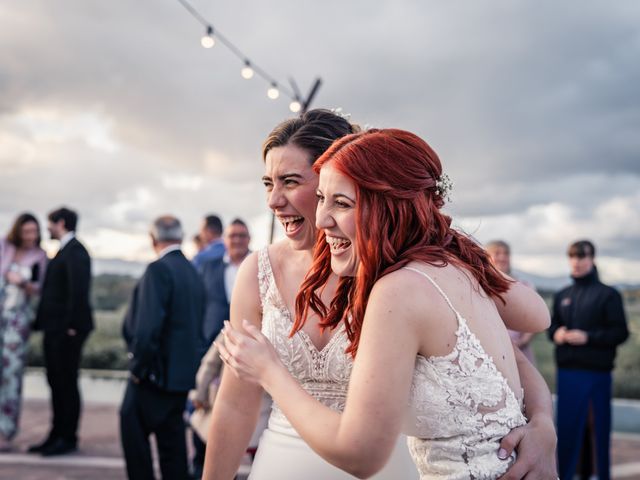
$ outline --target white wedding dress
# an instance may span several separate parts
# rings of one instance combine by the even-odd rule
[[[339,327],[329,342],[322,350],[318,350],[304,331],[300,330],[294,336],[289,337],[292,325],[291,315],[277,288],[266,247],[258,253],[259,284],[262,307],[262,331],[274,346],[281,360],[306,391],[325,405],[337,411],[344,410],[349,379],[352,367],[352,358],[344,353],[349,342],[343,327]],[[262,434],[256,456],[251,469],[249,480],[339,480],[356,478],[324,461],[304,442],[274,402],[267,429]],[[384,469],[372,478],[385,480],[418,479],[418,474],[408,451],[405,438],[401,437],[390,460]]]
[[[456,316],[458,322],[457,341],[452,351],[445,356],[428,358],[417,356],[410,394],[411,425],[405,430],[411,454],[420,473],[420,479],[493,479],[502,475],[514,461],[514,456],[506,460],[500,460],[497,456],[500,440],[512,429],[523,425],[527,422],[522,412],[522,394],[518,400],[504,377],[468,326],[466,321],[453,306],[445,293],[425,272],[409,267],[403,267],[427,278],[441,294]]]

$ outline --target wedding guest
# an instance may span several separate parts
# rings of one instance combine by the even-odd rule
[[[52,239],[59,240],[60,246],[58,252],[50,262],[44,280],[41,298],[35,323],[35,327],[44,331],[43,344],[47,378],[51,390],[52,424],[48,435],[44,441],[29,448],[30,453],[40,453],[45,456],[66,454],[75,451],[77,447],[77,433],[81,410],[81,400],[78,382],[78,375],[83,345],[94,326],[92,308],[89,300],[91,277],[91,259],[85,247],[77,239],[75,234],[79,217],[75,211],[62,207],[51,212],[48,216],[48,229]]]
[[[571,244],[567,251],[573,284],[561,290],[554,297],[552,319],[548,334],[555,345],[555,359],[557,366],[557,413],[559,473],[562,480],[571,480],[574,476],[589,416],[593,418],[589,436],[594,435],[596,476],[602,480],[611,478],[610,461],[612,374],[617,347],[625,341],[629,336],[621,295],[616,289],[601,282],[595,262],[596,248],[590,240],[581,240]]]
[[[196,254],[192,260],[193,265],[199,270],[204,262],[208,260],[213,260],[222,258],[225,252],[224,243],[222,238],[223,226],[221,219],[216,215],[210,214],[203,219],[199,233],[200,241],[202,245],[202,249]]]
[[[132,480],[154,479],[149,436],[153,433],[157,442],[162,478],[166,480],[183,480],[189,477],[183,413],[188,391],[194,386],[194,379],[203,350],[202,323],[204,311],[204,293],[202,281],[193,265],[186,259],[181,250],[183,231],[180,221],[172,216],[162,216],[154,221],[150,233],[153,250],[159,259],[149,264],[133,293],[123,326],[123,335],[127,344],[130,374],[120,412],[120,430],[128,477]]]
[[[9,451],[12,447],[12,441],[17,434],[20,414],[23,374],[28,348],[28,340],[31,329],[31,323],[35,316],[34,305],[38,298],[45,272],[47,259],[46,254],[40,246],[41,238],[39,223],[35,216],[29,213],[22,213],[16,219],[6,238],[0,239],[0,411],[0,451]]]
[[[499,271],[507,275],[516,280],[518,280],[511,270],[511,249],[508,243],[502,240],[495,240],[487,243],[485,247],[493,263]],[[509,335],[514,343],[523,353],[531,363],[535,365],[535,358],[533,350],[531,346],[531,342],[535,334],[528,332],[522,332],[508,329]],[[524,285],[534,288],[535,287],[527,282],[521,281]]]
[[[204,249],[205,245],[203,244],[202,239],[199,233],[193,236],[192,239],[196,254],[200,252]]]

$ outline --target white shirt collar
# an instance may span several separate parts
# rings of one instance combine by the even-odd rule
[[[68,244],[71,239],[75,238],[75,233],[74,231],[70,231],[63,235],[60,239],[60,245],[59,249],[61,250]]]
[[[242,262],[251,252],[252,251],[248,251],[247,253],[242,259],[239,263],[235,264],[232,262],[230,256],[228,252],[225,252],[224,256],[223,257],[223,263],[227,264],[228,265],[234,265],[239,266]]]
[[[181,244],[172,244],[160,251],[158,257],[159,259],[163,257],[169,253],[173,251],[180,250],[181,248]]]

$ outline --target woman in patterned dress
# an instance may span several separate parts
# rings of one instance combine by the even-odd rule
[[[30,328],[35,312],[33,307],[44,277],[47,257],[40,245],[41,240],[39,223],[31,213],[22,213],[15,221],[6,239],[0,239],[0,352],[1,356],[0,371],[0,450],[7,450],[11,448],[11,442],[17,433],[21,402],[22,380],[27,351]]]

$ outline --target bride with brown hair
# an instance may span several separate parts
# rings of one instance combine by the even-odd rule
[[[534,331],[548,327],[549,316],[545,303],[534,292],[502,275],[491,264],[486,252],[464,235],[451,228],[451,219],[440,211],[445,199],[441,161],[425,141],[408,132],[390,129],[356,133],[337,141],[313,166],[319,177],[316,225],[321,230],[311,266],[296,300],[295,332],[314,314],[325,331],[344,331],[348,341],[347,352],[355,358],[344,411],[335,411],[302,388],[271,338],[249,322],[225,327],[225,344],[220,346],[222,358],[240,379],[262,385],[297,432],[317,454],[348,473],[365,479],[381,470],[389,458],[401,431],[409,435],[408,444],[421,478],[484,479],[500,477],[513,465],[506,478],[555,478],[555,435],[551,419],[549,391],[530,375],[510,341],[503,319],[514,329]],[[547,434],[539,437],[537,463],[528,473],[525,466],[516,471],[515,456],[501,450],[501,441],[511,430],[527,425],[526,412],[530,422]],[[539,391],[530,397],[524,410],[520,375]],[[336,275],[340,278],[337,287],[332,283]],[[325,292],[336,292],[329,301]],[[296,457],[279,461],[297,462]]]

